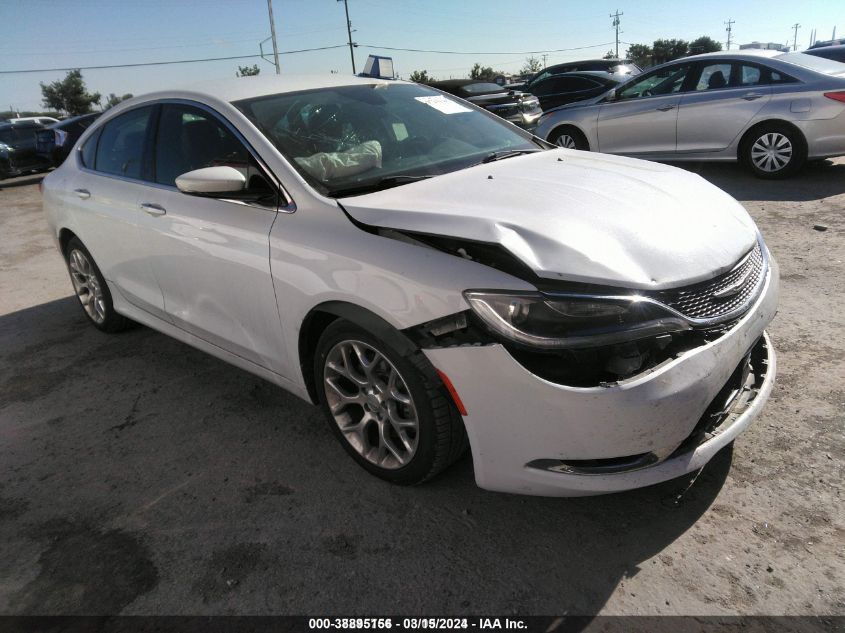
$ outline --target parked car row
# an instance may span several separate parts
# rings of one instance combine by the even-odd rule
[[[757,176],[767,178],[785,177],[795,172],[807,160],[845,155],[845,64],[802,53],[779,53],[771,51],[715,52],[689,57],[655,67],[593,98],[549,110],[540,119],[534,134],[562,147],[670,161],[741,161]]]
[[[102,113],[98,112],[65,119],[61,121],[48,117],[22,117],[0,124],[0,179],[18,176],[26,173],[41,171],[60,165],[70,153],[72,147],[82,134]]]
[[[434,87],[464,99],[487,110],[520,127],[527,129],[532,129],[542,113],[539,100],[534,96],[518,91],[503,88],[497,84],[481,80],[463,79],[453,79],[431,83]]]
[[[709,53],[680,59],[643,71],[627,60],[593,60],[550,66],[524,83],[499,88],[494,84],[464,80],[439,81],[432,85],[483,107],[561,147],[669,161],[740,161],[761,178],[780,178],[795,173],[806,161],[845,155],[845,64],[835,60],[845,58],[845,46],[826,46],[795,54],[757,50]],[[524,111],[530,102],[532,110]]]
[[[53,164],[46,158],[37,154],[36,147],[36,132],[45,129],[43,125],[34,121],[25,121],[16,123],[0,123],[0,179],[17,176],[34,171],[41,171],[48,168]]]

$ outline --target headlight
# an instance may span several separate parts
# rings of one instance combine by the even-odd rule
[[[535,109],[539,107],[539,100],[535,97],[522,100],[521,105],[521,109],[527,112]]]
[[[474,312],[490,329],[509,340],[528,346],[550,349],[583,348],[614,344],[679,331],[692,329],[688,322],[668,309],[648,299],[636,296],[547,295],[536,293],[506,293],[475,291],[466,291],[464,295]]]

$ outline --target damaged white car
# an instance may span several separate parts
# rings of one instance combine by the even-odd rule
[[[241,79],[133,98],[110,110],[84,134],[70,159],[43,180],[45,211],[85,314],[97,328],[111,333],[138,321],[252,372],[322,407],[343,448],[366,470],[393,483],[414,484],[435,476],[470,447],[477,483],[485,489],[537,495],[585,495],[625,490],[660,482],[698,469],[746,428],[767,400],[775,377],[775,354],[764,330],[777,311],[778,269],[753,221],[736,201],[697,176],[671,167],[625,158],[554,148],[477,107],[418,84],[357,78],[297,76]]]

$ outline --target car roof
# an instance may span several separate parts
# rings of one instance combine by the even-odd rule
[[[37,121],[33,120],[26,121],[22,121],[18,123],[11,122],[5,123],[0,123],[0,129],[17,128],[19,129],[24,128],[43,128],[43,125]]]
[[[740,59],[746,59],[773,58],[785,53],[782,51],[763,49],[743,49],[738,51],[719,51],[689,56],[683,59],[727,58]]]
[[[64,119],[55,123],[54,123],[49,127],[54,128],[60,128],[68,124],[84,120],[91,118],[97,118],[105,112],[94,112],[92,113],[88,113]]]
[[[204,95],[218,100],[230,102],[275,94],[317,89],[356,85],[365,85],[399,83],[408,83],[399,81],[337,74],[290,74],[257,76],[230,78],[183,84],[149,94],[139,96],[146,100],[152,96],[163,97],[167,93],[177,92]]]
[[[831,45],[814,47],[801,52],[808,54],[816,54],[822,51],[839,51],[845,49],[845,44],[840,44],[836,45]]]

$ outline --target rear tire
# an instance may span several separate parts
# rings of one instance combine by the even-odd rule
[[[430,479],[456,461],[466,449],[467,443],[462,420],[438,375],[426,357],[418,350],[405,356],[388,342],[381,340],[351,322],[340,319],[327,326],[317,345],[313,370],[321,407],[336,437],[356,462],[372,474],[396,484],[413,485]]]
[[[756,176],[763,179],[777,179],[789,177],[799,170],[806,161],[807,153],[806,143],[800,132],[787,125],[775,123],[761,125],[751,130],[743,140],[740,149],[740,158],[744,165]]]
[[[132,325],[131,321],[114,310],[113,304],[108,285],[90,253],[78,238],[73,237],[68,242],[65,248],[65,259],[75,292],[86,318],[96,327],[103,332],[112,333],[121,331]]]
[[[575,149],[585,151],[589,151],[589,144],[586,138],[580,130],[571,126],[564,126],[554,130],[548,139],[548,142],[566,149]]]

